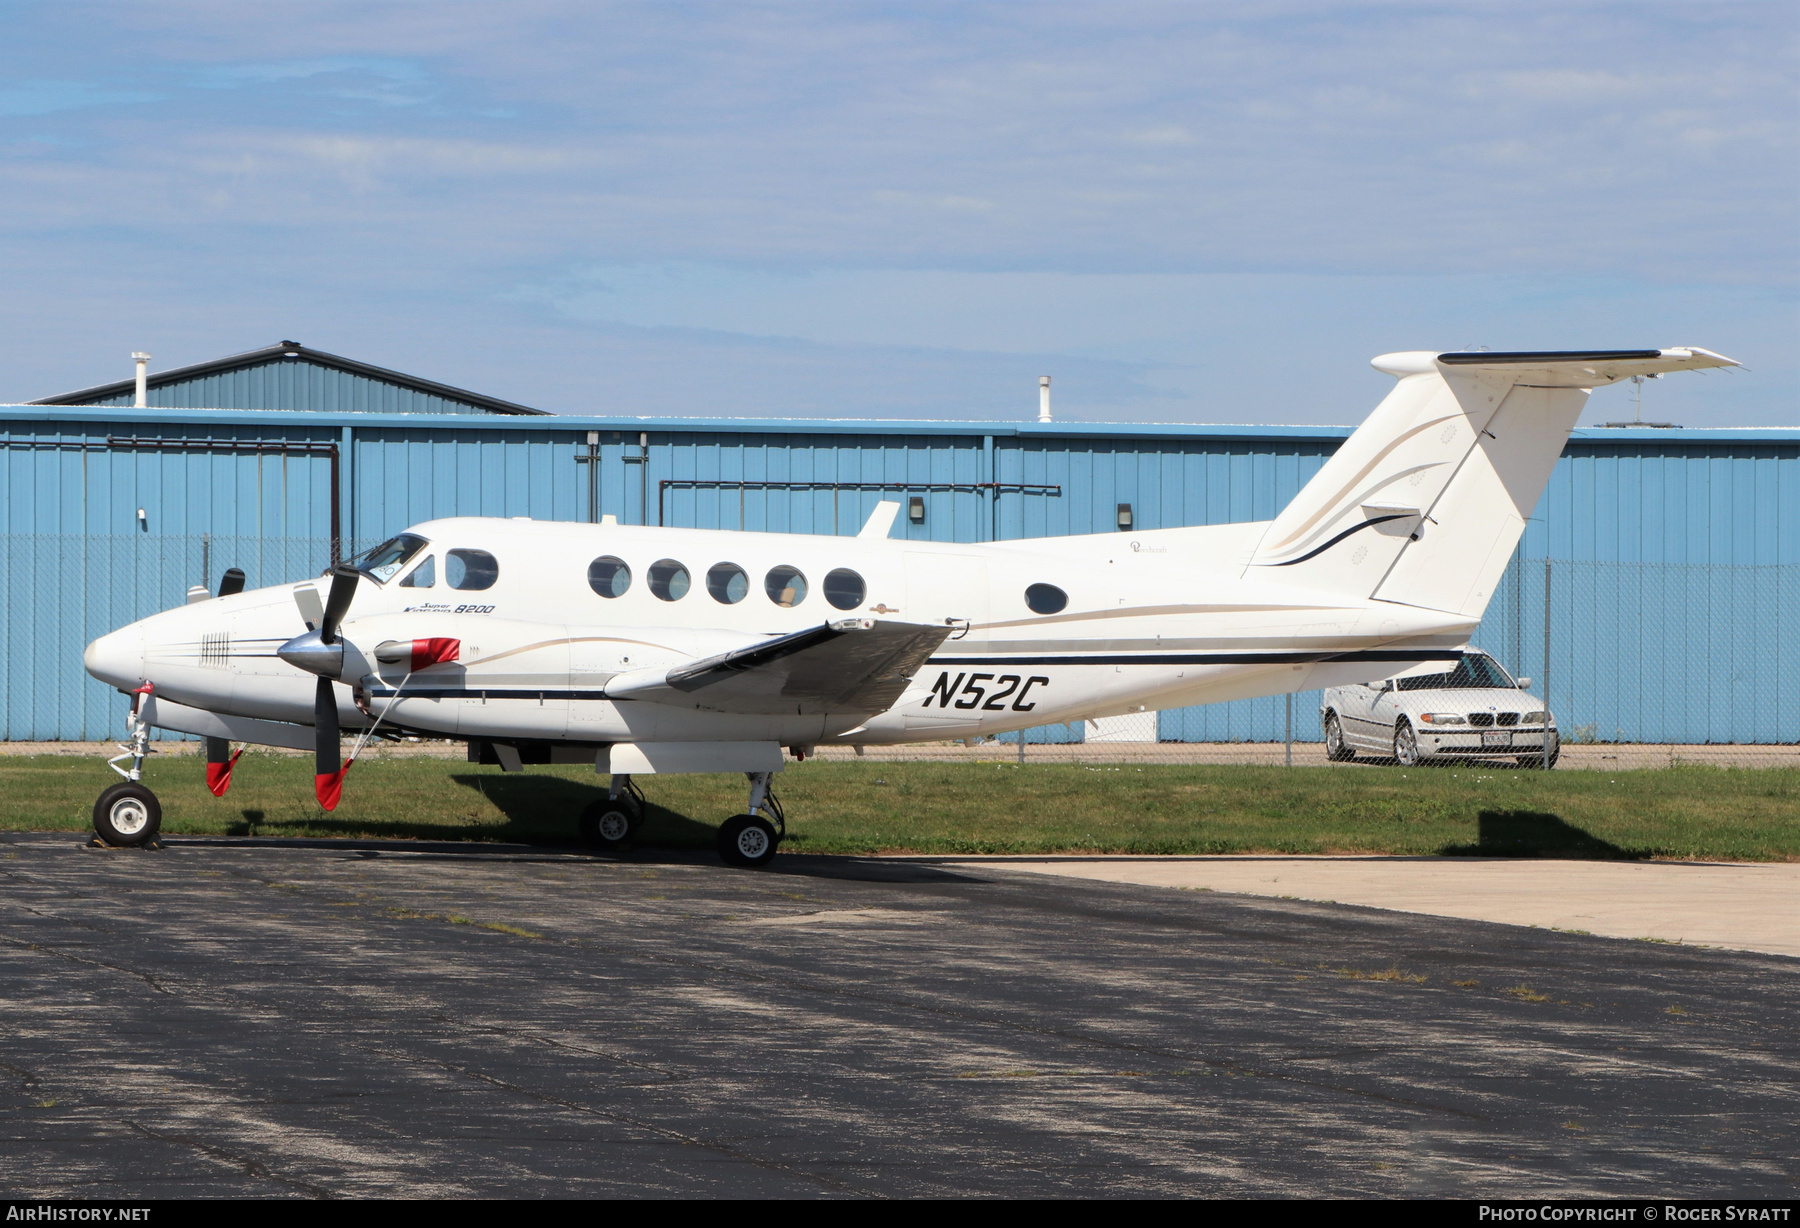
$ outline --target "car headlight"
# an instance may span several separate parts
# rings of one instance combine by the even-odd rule
[[[1418,718],[1421,723],[1431,725],[1467,725],[1467,720],[1463,715],[1451,713],[1425,713]]]
[[[1544,724],[1548,722],[1549,714],[1544,711],[1537,711],[1524,713],[1521,719],[1521,723],[1530,725],[1535,724]]]

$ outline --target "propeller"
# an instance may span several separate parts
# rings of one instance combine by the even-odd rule
[[[329,646],[337,642],[337,632],[353,600],[360,577],[360,573],[349,567],[333,568],[331,586],[324,607],[322,620],[318,628],[320,640]]]
[[[338,633],[356,592],[361,573],[347,567],[337,567],[330,572],[332,579],[327,598],[321,602],[317,586],[312,583],[301,584],[292,591],[294,599],[307,631],[277,648],[277,656],[291,664],[324,677],[340,677],[344,663],[344,648]]]
[[[336,698],[332,679],[322,673],[316,685],[314,711],[315,723],[315,790],[318,801],[326,811],[333,811],[341,798],[344,777],[354,761],[343,762],[341,756],[341,738]],[[355,569],[340,566],[331,570],[332,582],[316,630],[317,640],[325,646],[337,646],[337,657],[341,667],[342,652],[338,631],[355,595],[360,575]]]
[[[341,763],[340,731],[337,705],[333,683],[329,678],[320,677],[316,685],[314,713],[315,737],[315,790],[318,801],[326,811],[334,810],[341,797],[344,776],[350,765]]]

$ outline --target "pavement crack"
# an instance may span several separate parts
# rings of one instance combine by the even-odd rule
[[[149,974],[104,961],[77,956],[50,946],[0,934],[0,940],[23,950],[43,953],[72,963],[109,970],[140,980],[158,993],[173,997],[181,996],[177,991],[166,987]]]
[[[274,1172],[261,1162],[245,1156],[238,1155],[189,1136],[157,1131],[126,1118],[124,1124],[141,1135],[159,1141],[188,1147],[215,1160],[238,1167],[248,1175],[294,1189],[321,1198],[338,1198],[336,1192],[325,1187]]]

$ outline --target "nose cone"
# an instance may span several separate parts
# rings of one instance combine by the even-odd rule
[[[129,690],[141,685],[145,673],[144,634],[141,624],[134,624],[92,641],[84,651],[84,667],[91,676],[115,688]]]

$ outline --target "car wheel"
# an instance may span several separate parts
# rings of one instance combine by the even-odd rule
[[[1422,762],[1416,736],[1409,722],[1403,720],[1397,724],[1393,740],[1394,758],[1401,766],[1417,766]]]
[[[1344,739],[1339,718],[1335,712],[1327,712],[1324,718],[1324,736],[1328,759],[1332,761],[1343,762],[1353,760],[1355,756],[1355,750],[1347,745]]]

